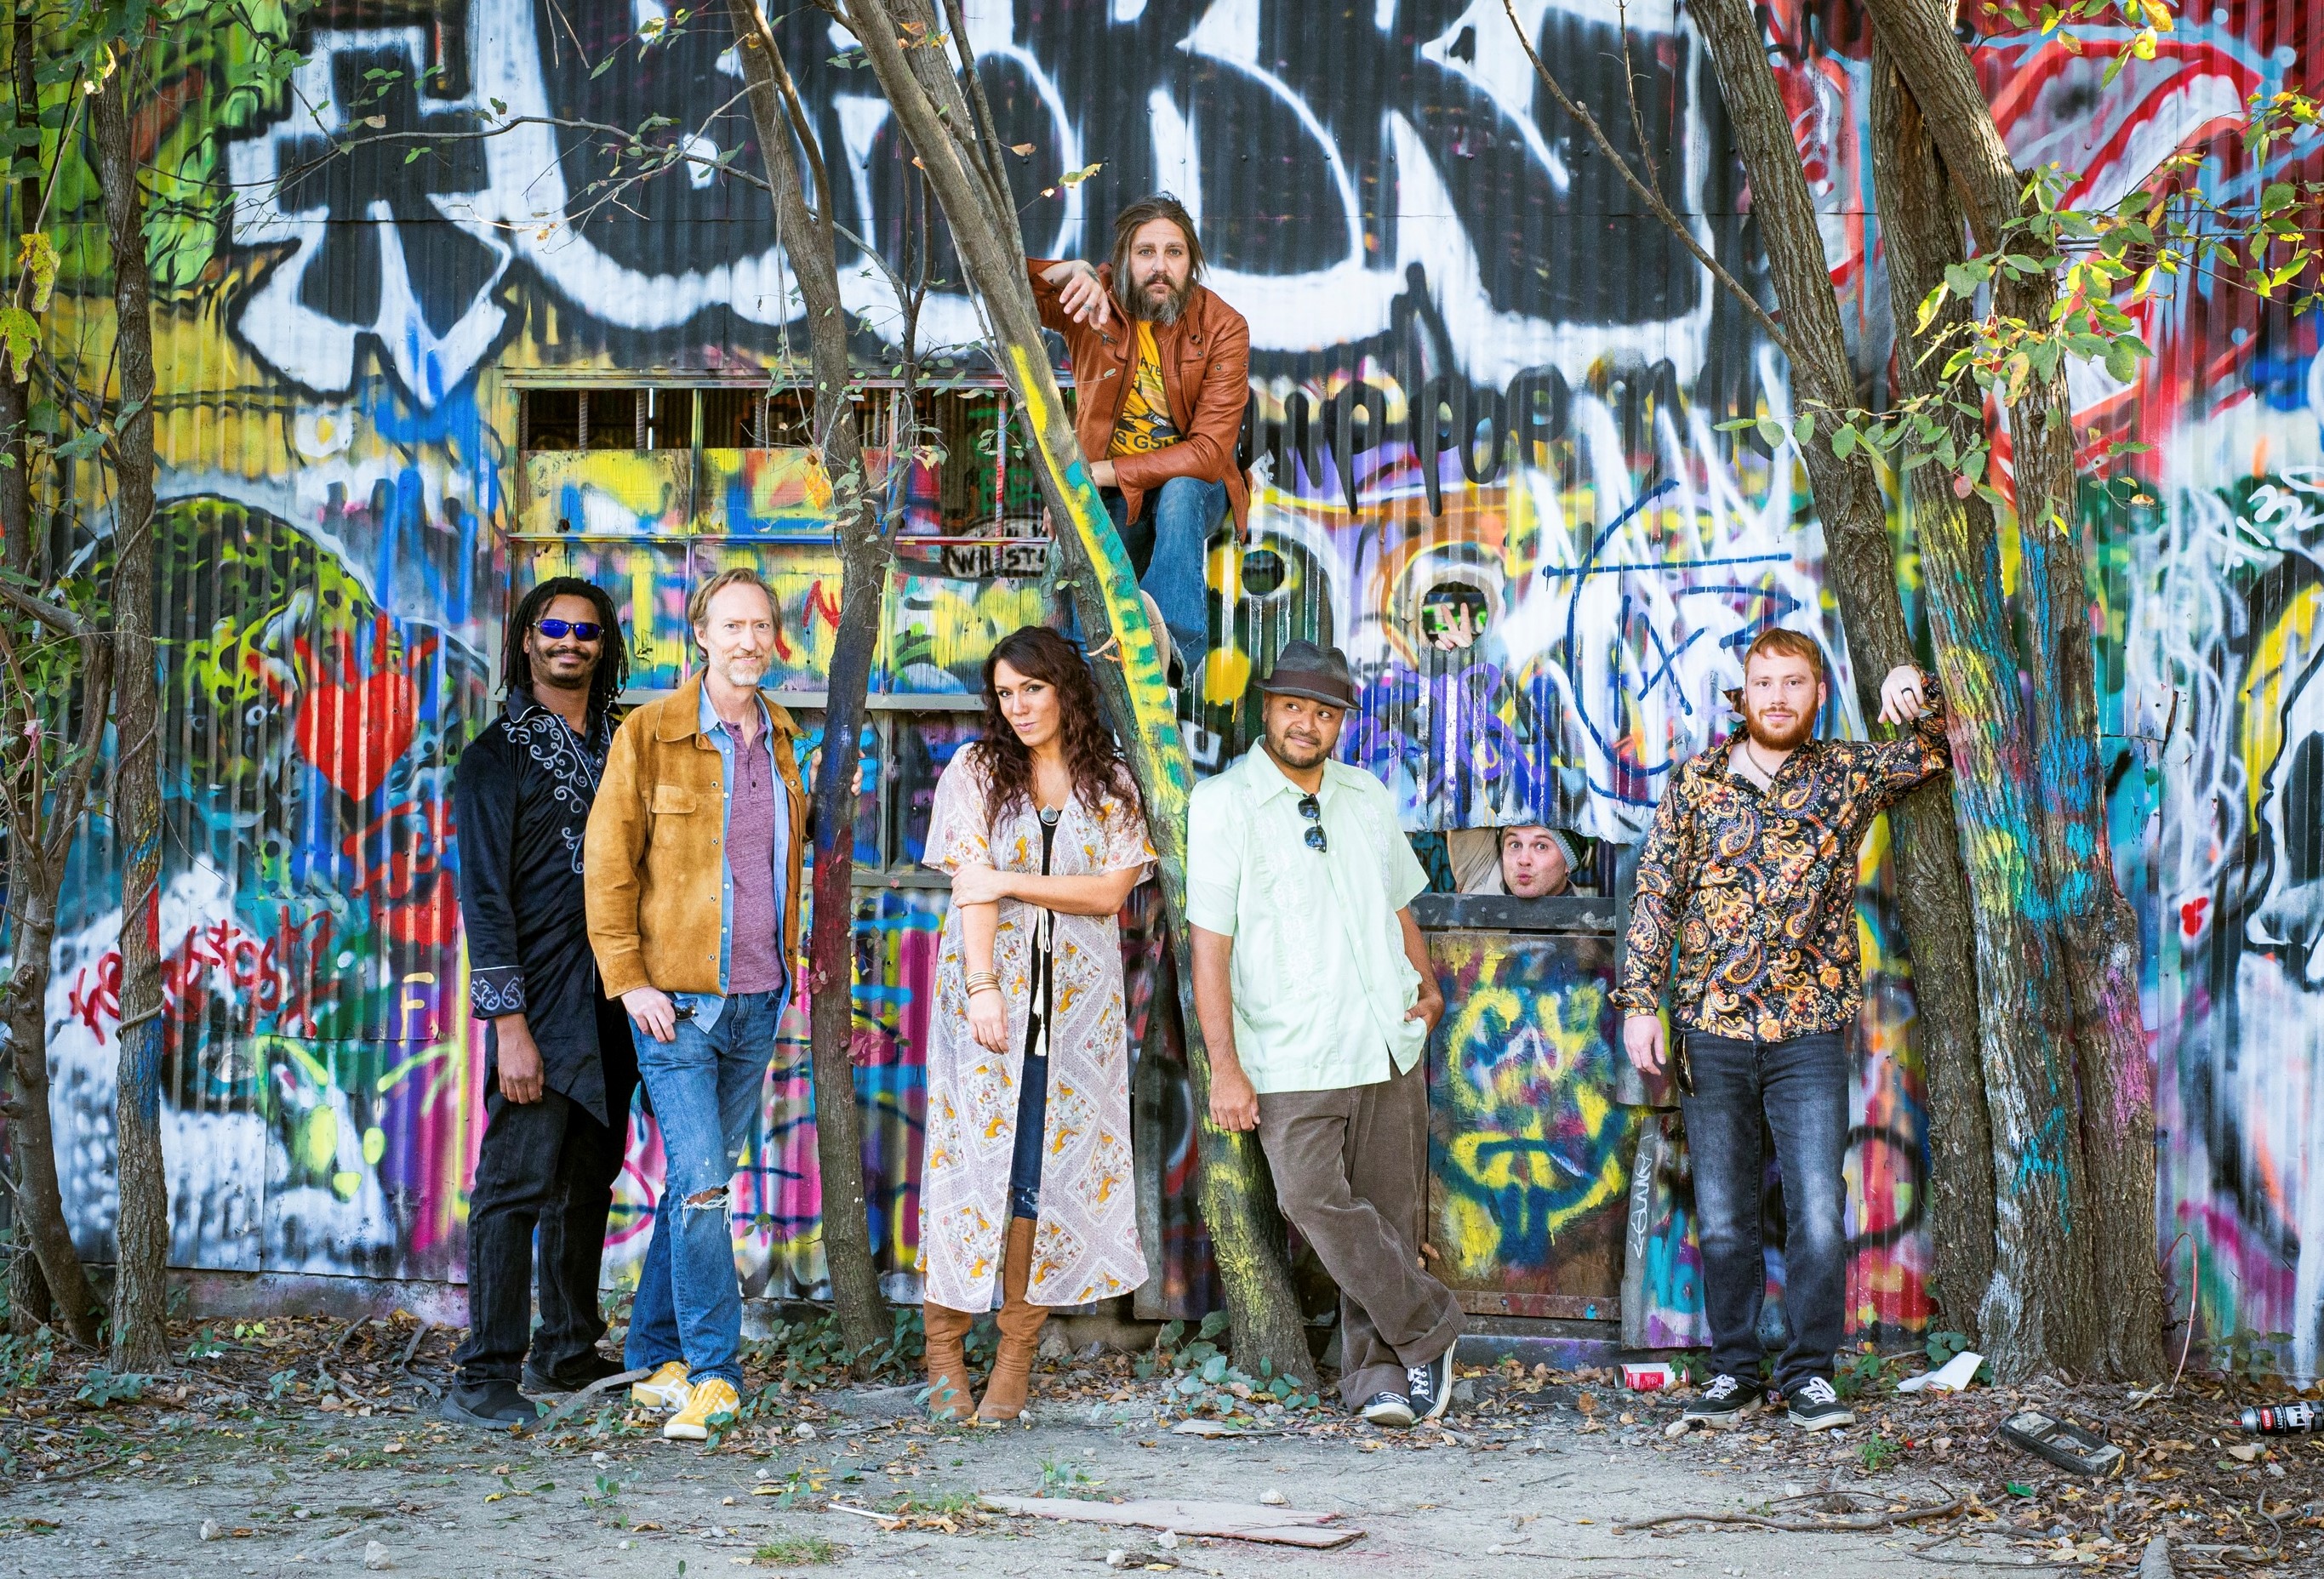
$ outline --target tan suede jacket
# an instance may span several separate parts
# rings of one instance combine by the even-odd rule
[[[670,696],[641,705],[625,719],[614,736],[586,828],[584,850],[587,930],[605,992],[612,997],[647,985],[669,993],[719,994],[725,792],[721,751],[699,731],[701,679],[697,676]],[[768,702],[775,764],[788,794],[790,831],[782,943],[785,959],[796,959],[808,804],[793,750],[798,727],[785,708]]]

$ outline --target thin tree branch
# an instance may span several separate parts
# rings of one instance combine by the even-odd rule
[[[1568,115],[1582,126],[1634,192],[1723,288],[1757,320],[1777,347],[1790,361],[1789,341],[1783,329],[1755,296],[1700,243],[1690,227],[1668,206],[1657,190],[1643,182],[1618,152],[1590,111],[1570,96],[1542,60],[1514,9],[1516,0],[1502,0],[1513,30],[1541,80]]]

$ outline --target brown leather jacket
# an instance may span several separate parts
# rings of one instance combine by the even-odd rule
[[[720,994],[725,786],[722,754],[699,729],[702,680],[698,675],[670,696],[645,703],[630,713],[615,733],[586,826],[584,851],[587,932],[605,991],[612,997],[647,985],[669,993]],[[796,959],[808,807],[793,750],[798,727],[786,709],[768,702],[775,765],[789,797],[788,871],[782,928],[783,959]]]
[[[1239,533],[1245,528],[1250,493],[1235,455],[1249,391],[1249,328],[1242,316],[1199,283],[1176,323],[1154,330],[1170,417],[1181,441],[1160,450],[1113,458],[1116,481],[1134,521],[1146,491],[1181,474],[1225,484]],[[1065,339],[1077,395],[1075,427],[1082,449],[1090,460],[1106,459],[1133,371],[1137,335],[1116,300],[1102,328],[1073,320],[1058,304],[1058,290],[1042,277],[1061,260],[1028,260],[1028,272],[1042,323]],[[1111,291],[1111,264],[1097,267],[1100,281]]]

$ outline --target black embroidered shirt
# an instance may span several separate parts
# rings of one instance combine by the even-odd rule
[[[622,1122],[637,1077],[626,1014],[602,996],[586,925],[582,840],[612,736],[611,720],[595,717],[586,739],[521,686],[511,689],[503,711],[464,749],[454,776],[456,848],[469,964],[471,1013],[487,1022],[487,1088],[493,1080],[499,1040],[492,1018],[521,1012],[542,1058],[546,1084],[610,1125]]]

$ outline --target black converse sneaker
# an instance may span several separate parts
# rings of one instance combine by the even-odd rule
[[[1831,1381],[1812,1376],[1787,1394],[1788,1414],[1791,1422],[1811,1432],[1854,1425],[1856,1415],[1839,1397]]]
[[[1441,1418],[1449,1405],[1454,1376],[1453,1357],[1458,1339],[1439,1358],[1425,1364],[1407,1367],[1407,1390],[1416,1419],[1433,1420]]]
[[[1412,1400],[1404,1394],[1389,1391],[1383,1391],[1374,1395],[1363,1404],[1359,1412],[1362,1419],[1378,1426],[1395,1428],[1409,1428],[1414,1422],[1415,1417]]]
[[[1723,1372],[1714,1376],[1683,1409],[1682,1418],[1685,1423],[1716,1426],[1729,1425],[1762,1407],[1766,1391],[1757,1379],[1745,1379]]]

